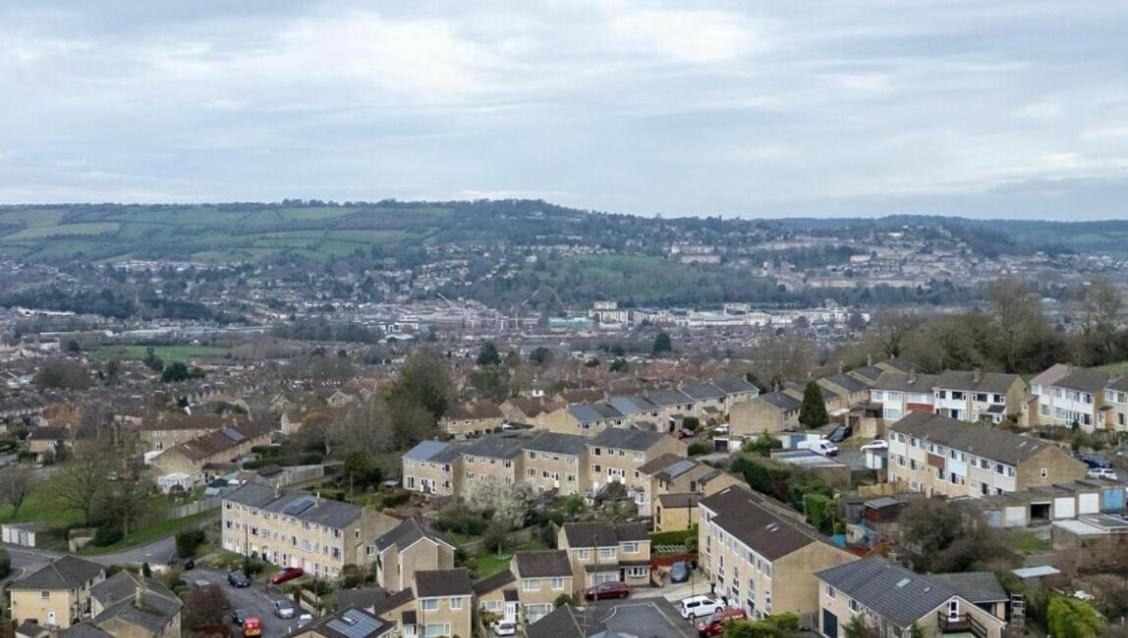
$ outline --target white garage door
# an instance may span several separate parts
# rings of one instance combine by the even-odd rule
[[[1005,523],[1006,527],[1024,527],[1027,523],[1027,512],[1025,506],[1011,506],[1006,508],[1005,513],[1006,518]]]
[[[1100,509],[1100,495],[1095,493],[1089,494],[1079,494],[1079,514],[1087,514],[1098,513]]]
[[[1060,497],[1054,499],[1054,510],[1053,515],[1055,519],[1068,519],[1075,518],[1076,514],[1076,500],[1072,497]]]

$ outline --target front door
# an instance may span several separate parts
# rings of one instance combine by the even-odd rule
[[[953,599],[948,601],[948,618],[954,621],[959,619],[959,603],[957,599]]]
[[[837,638],[838,634],[838,621],[836,616],[827,609],[822,609],[822,634],[828,638]]]

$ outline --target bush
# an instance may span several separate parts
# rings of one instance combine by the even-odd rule
[[[0,580],[8,577],[11,571],[11,558],[7,550],[0,548]]]
[[[689,417],[685,417],[682,422],[682,426],[683,428],[692,432],[696,432],[700,427],[700,420],[696,417],[691,416]]]
[[[114,544],[123,538],[123,534],[119,525],[113,521],[107,521],[98,528],[90,543],[95,546],[102,547]]]
[[[395,493],[383,496],[383,504],[385,508],[395,508],[408,502],[411,497],[411,493],[406,490],[400,490]]]
[[[688,446],[688,450],[687,451],[690,456],[698,456],[712,453],[714,450],[710,444],[702,442],[694,442]]]
[[[650,538],[652,547],[659,545],[687,545],[690,539],[695,539],[697,535],[697,528],[693,527],[688,530],[679,530],[664,532],[657,532],[650,534]]]
[[[177,555],[183,558],[187,558],[195,556],[196,550],[206,539],[204,531],[200,529],[191,529],[178,532],[175,537]]]

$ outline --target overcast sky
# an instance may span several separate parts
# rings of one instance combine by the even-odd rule
[[[1004,0],[658,3],[609,0],[428,2],[5,0],[0,13],[0,203],[276,200],[288,197],[346,200],[537,197],[572,206],[641,214],[755,216],[926,213],[1035,218],[1128,218],[1128,2]]]

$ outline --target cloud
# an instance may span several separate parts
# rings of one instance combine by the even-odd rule
[[[765,46],[766,36],[749,18],[730,12],[715,10],[655,9],[631,9],[611,18],[608,25],[612,41],[632,52],[647,54],[675,63],[701,65],[728,62],[739,59]]]

